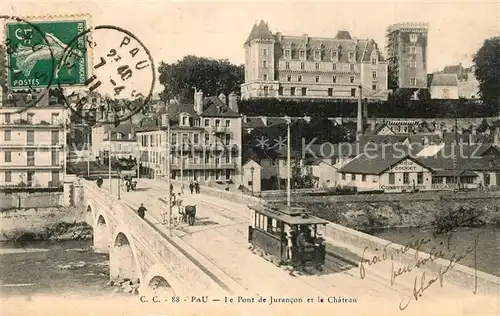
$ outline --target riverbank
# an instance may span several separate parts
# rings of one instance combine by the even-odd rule
[[[299,205],[307,208],[316,216],[347,227],[367,233],[372,233],[382,229],[419,227],[432,228],[440,226],[451,229],[458,227],[473,227],[487,225],[500,227],[500,199],[492,198],[488,199],[462,200],[444,199],[437,201],[400,201],[396,200],[387,202],[367,202],[363,201],[346,203],[319,199],[315,201],[297,201]],[[466,218],[459,216],[457,221],[449,223],[445,220],[456,218],[454,215],[468,214]]]
[[[16,241],[21,242],[45,240],[87,240],[92,239],[93,235],[92,227],[85,223],[75,208],[59,207],[50,207],[48,208],[38,208],[16,209],[0,212],[0,241]]]

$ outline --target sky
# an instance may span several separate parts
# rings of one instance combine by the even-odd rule
[[[92,25],[114,25],[129,30],[148,48],[156,65],[161,61],[173,63],[187,54],[228,60],[239,65],[245,62],[243,45],[253,25],[262,19],[267,22],[272,32],[280,31],[285,35],[299,35],[303,33],[317,37],[334,37],[339,30],[348,30],[353,37],[374,39],[381,47],[385,46],[385,32],[388,25],[399,22],[410,21],[429,23],[428,72],[442,69],[446,65],[461,63],[466,66],[471,65],[473,56],[487,38],[500,35],[500,1],[494,1],[347,1],[297,2],[289,1],[271,2],[257,1],[247,2],[235,1],[213,2],[206,1],[190,2],[156,0],[134,1],[130,0],[112,1],[30,1],[0,0],[0,12],[17,16],[63,15],[88,12],[92,18]],[[161,86],[157,83],[154,91],[161,91]]]

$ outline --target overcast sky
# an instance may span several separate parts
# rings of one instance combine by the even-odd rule
[[[188,54],[217,58],[226,58],[235,63],[244,63],[243,45],[254,23],[264,18],[273,32],[279,31],[286,35],[306,33],[311,36],[332,37],[341,29],[347,29],[353,37],[364,38],[373,38],[381,46],[385,46],[385,30],[388,25],[395,22],[414,21],[429,23],[428,72],[439,69],[446,65],[461,62],[465,65],[470,65],[473,55],[487,38],[500,34],[500,1],[387,1],[285,2],[276,2],[270,3],[261,1],[245,2],[176,2],[159,0],[139,1],[126,0],[116,1],[47,1],[39,0],[35,3],[26,1],[1,0],[0,12],[19,16],[55,14],[89,13],[92,17],[92,25],[109,24],[119,26],[133,32],[149,49],[157,65],[160,61],[173,62]]]

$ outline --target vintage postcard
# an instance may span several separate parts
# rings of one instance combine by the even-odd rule
[[[455,315],[500,315],[500,3],[496,1],[327,1],[279,2],[126,0],[120,1],[28,1],[4,0],[0,2],[0,315]]]

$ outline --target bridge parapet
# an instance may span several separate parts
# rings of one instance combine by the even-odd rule
[[[94,183],[84,180],[82,183],[85,195],[85,203],[91,207],[93,212],[91,225],[95,228],[100,227],[98,222],[100,215],[104,218],[110,232],[109,244],[111,248],[116,247],[117,240],[119,235],[124,235],[129,243],[133,253],[134,261],[137,267],[134,271],[141,282],[141,287],[148,284],[151,280],[146,279],[157,277],[152,271],[162,271],[160,277],[165,278],[177,295],[183,293],[191,295],[206,295],[206,293],[224,295],[237,293],[244,293],[244,289],[231,279],[223,277],[207,267],[209,263],[199,259],[200,255],[183,243],[179,238],[167,236],[162,229],[162,224],[156,223],[141,219],[135,212],[135,208],[125,201],[117,199],[109,195],[107,191],[97,188]],[[110,262],[110,269],[120,263]],[[110,255],[110,261],[114,260],[114,256]],[[159,270],[158,265],[164,267]]]

